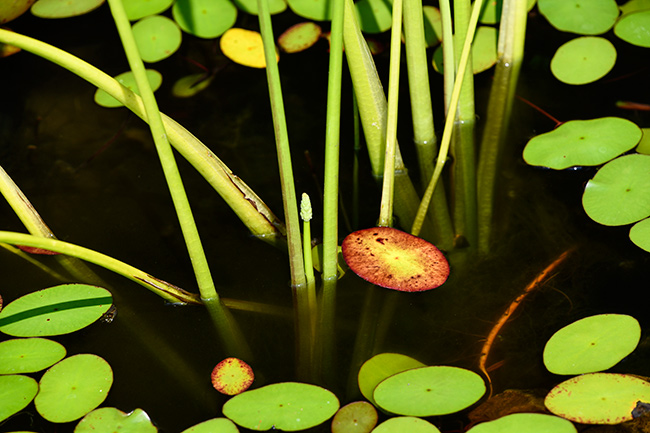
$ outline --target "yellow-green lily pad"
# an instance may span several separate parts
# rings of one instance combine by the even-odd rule
[[[38,384],[33,378],[21,375],[5,375],[0,377],[0,422],[23,409],[34,399],[38,391]]]
[[[567,42],[558,48],[551,61],[551,70],[554,76],[559,80],[565,83],[575,85],[580,85],[590,83],[599,79],[606,75],[613,67],[616,61],[617,54],[614,45],[605,38],[589,36],[577,38]]]
[[[257,0],[233,0],[233,3],[241,10],[249,14],[256,15],[258,14],[257,4]],[[278,14],[285,11],[287,8],[287,4],[286,0],[268,0],[269,11],[271,15]]]
[[[332,433],[370,433],[377,423],[378,417],[377,412],[373,405],[364,401],[356,401],[344,406],[338,410],[333,419],[331,429]]]
[[[314,45],[318,40],[322,34],[322,30],[320,26],[312,22],[302,22],[292,26],[283,32],[278,39],[278,44],[283,51],[289,53],[294,53],[303,51]]]
[[[650,218],[647,218],[633,225],[630,231],[629,235],[630,239],[634,244],[643,249],[650,252]]]
[[[226,418],[215,418],[208,420],[191,427],[180,433],[238,433],[239,431],[234,423],[230,420]]]
[[[419,433],[440,433],[440,430],[432,424],[425,420],[414,417],[395,417],[387,420],[382,423],[373,430],[372,433],[394,433],[398,432]]]
[[[13,1],[6,1],[0,2],[0,26],[20,16],[27,11],[31,7],[35,0],[15,0]]]
[[[66,354],[66,348],[59,343],[51,340],[40,338],[23,338],[19,339],[13,339],[0,342],[0,374],[9,374],[30,373],[42,370],[54,364],[64,358]]]
[[[287,0],[290,8],[295,14],[304,18],[311,19],[317,21],[331,21],[331,0]]]
[[[626,14],[617,22],[614,28],[614,33],[623,40],[631,44],[647,48],[650,47],[650,10],[642,10],[642,11]]]
[[[153,424],[147,413],[141,409],[136,409],[129,413],[126,413],[116,408],[110,407],[105,407],[96,409],[85,415],[75,428],[74,433],[157,433],[158,429]]]
[[[77,16],[85,14],[97,8],[103,4],[105,0],[77,0],[73,1],[67,0],[39,0],[31,6],[31,13],[36,16],[42,18],[48,18],[52,19],[65,18]]]
[[[201,38],[212,39],[222,35],[227,30],[233,26],[237,17],[237,8],[228,0],[177,0],[172,7],[172,14],[174,19],[183,31]]]
[[[98,89],[95,93],[94,98],[95,102],[99,105],[107,108],[122,107],[123,104],[111,96],[102,89]],[[139,92],[135,78],[131,71],[127,71],[115,77],[114,78],[123,85],[137,94],[139,94]],[[162,76],[157,70],[147,69],[146,74],[148,80],[151,87],[152,91],[156,91],[162,83]]]
[[[144,18],[133,25],[133,34],[141,57],[143,61],[151,63],[160,61],[170,56],[177,51],[181,44],[182,34],[180,29],[174,21],[164,16],[156,15]]]
[[[362,32],[370,34],[382,33],[390,29],[392,24],[392,0],[360,0],[355,3],[355,8],[360,27]]]
[[[562,31],[575,33],[583,35],[595,35],[604,33],[611,29],[615,22],[619,14],[618,6],[615,0],[538,0],[538,7],[541,14],[556,28]]]
[[[131,21],[135,21],[145,17],[161,13],[168,9],[172,4],[174,0],[129,0],[127,1],[123,1],[123,5],[128,18]]]
[[[363,364],[360,369],[358,375],[358,380],[359,388],[364,397],[374,404],[373,393],[378,384],[387,378],[397,373],[415,368],[425,367],[426,365],[412,358],[402,354],[394,353],[382,353],[372,357]]]
[[[568,420],[555,416],[538,413],[514,413],[496,419],[491,421],[481,423],[469,429],[467,433],[569,433],[577,433],[575,426]]]

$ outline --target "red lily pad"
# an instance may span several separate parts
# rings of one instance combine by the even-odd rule
[[[234,395],[239,394],[247,390],[254,381],[254,374],[252,368],[246,363],[240,359],[231,357],[223,360],[216,365],[212,372],[211,378],[214,388],[221,393],[228,395]]]
[[[449,265],[443,254],[432,244],[422,239],[399,230],[387,227],[375,227],[354,232],[347,236],[342,243],[342,250],[343,256],[350,269],[362,278],[379,286],[399,291],[416,292],[429,290],[440,286],[446,281],[449,275]]]

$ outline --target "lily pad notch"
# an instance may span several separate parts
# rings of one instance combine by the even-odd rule
[[[390,289],[407,292],[417,292],[429,290],[439,287],[447,280],[450,271],[448,262],[440,250],[430,243],[420,238],[394,228],[386,227],[375,227],[357,231],[350,234],[345,238],[342,244],[342,251],[344,259],[352,271],[362,278],[376,285]]]

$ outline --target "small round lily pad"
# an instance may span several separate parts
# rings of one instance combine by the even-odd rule
[[[113,381],[112,369],[104,359],[96,355],[88,354],[79,354],[65,359],[56,364],[44,373],[39,384],[39,392],[35,399],[35,405],[38,412],[48,421],[58,423],[70,422],[82,417],[94,409],[105,400]]]
[[[342,250],[343,256],[350,269],[362,278],[379,286],[400,291],[413,292],[429,290],[440,286],[447,280],[449,273],[449,265],[443,254],[433,245],[425,240],[393,228],[385,227],[375,227],[357,231],[350,234],[345,238],[342,244]]]
[[[181,31],[176,23],[172,20],[164,16],[156,15],[142,19],[133,25],[133,34],[141,57],[143,61],[151,63],[160,61],[170,56],[177,51],[181,44]]]
[[[224,55],[233,61],[239,64],[250,67],[259,68],[266,68],[266,63],[263,42],[261,34],[257,32],[239,28],[232,28],[225,32],[220,41],[220,47]],[[276,59],[279,60],[279,55]]]
[[[360,0],[355,3],[356,13],[359,21],[359,25],[362,32],[370,34],[382,33],[390,29],[392,25],[392,2],[389,2],[381,0]]]
[[[54,364],[64,358],[66,354],[66,348],[59,343],[51,340],[40,338],[25,338],[21,339],[13,339],[0,342],[0,374],[6,374],[29,373],[40,371]]]
[[[206,73],[196,73],[181,78],[176,81],[172,87],[172,95],[179,98],[187,98],[193,96],[208,87],[216,76],[212,75],[206,76]]]
[[[374,404],[373,392],[378,384],[387,378],[397,373],[415,368],[425,367],[426,365],[417,360],[405,355],[396,353],[382,353],[372,357],[363,364],[360,369],[358,375],[358,382],[360,390],[364,397]]]
[[[136,409],[130,413],[126,413],[118,409],[111,407],[105,407],[96,409],[85,415],[75,428],[74,433],[157,433],[157,429],[152,423],[147,413],[141,409]]]
[[[242,11],[252,15],[258,15],[257,0],[233,0],[233,3]],[[268,0],[268,4],[269,12],[272,15],[277,14],[283,12],[287,9],[287,4],[286,0]]]
[[[630,375],[607,373],[591,373],[572,378],[557,385],[548,393],[545,399],[545,405],[553,414],[577,423],[586,424],[618,424],[633,419],[632,412],[637,406],[637,402],[650,403],[650,383],[639,378]]]
[[[131,21],[135,21],[145,17],[161,13],[169,8],[172,4],[174,0],[131,0],[123,2],[125,11],[129,20]]]
[[[331,21],[331,4],[329,0],[287,0],[290,8],[296,15],[309,19],[317,21]]]
[[[541,14],[556,28],[562,31],[575,33],[583,35],[595,35],[604,33],[610,29],[614,24],[619,14],[619,10],[615,0],[538,0],[538,7]]]
[[[0,2],[0,25],[3,25],[8,22],[18,17],[27,11],[36,0],[15,0],[10,2],[6,1]]]
[[[5,375],[0,377],[0,422],[1,422],[24,408],[34,399],[38,391],[38,384],[33,378],[21,375]]]
[[[614,45],[605,38],[589,36],[574,39],[560,46],[553,57],[550,65],[553,75],[559,80],[565,83],[573,85],[580,85],[593,82],[605,76],[613,67],[616,61],[617,54]]]
[[[94,99],[98,105],[109,108],[120,107],[124,105],[101,89],[99,89],[95,92]],[[131,71],[127,71],[115,77],[114,78],[123,85],[137,94],[139,94],[139,92],[135,78]],[[158,89],[162,83],[162,76],[157,70],[147,69],[146,73],[152,92]]]
[[[523,153],[524,160],[530,165],[539,166],[560,170],[575,166],[591,166],[600,165],[632,149],[639,141],[642,135],[642,131],[636,124],[625,119],[613,117],[606,117],[597,119],[568,121],[562,124],[554,130],[534,137],[527,144]]]
[[[42,18],[50,18],[55,19],[72,17],[85,14],[97,8],[103,4],[105,0],[78,0],[74,1],[64,0],[38,0],[31,8],[31,13],[36,16]]]
[[[98,319],[112,306],[112,298],[110,292],[100,287],[81,284],[68,284],[53,287],[28,294],[8,304],[0,313],[0,331],[9,335],[20,337],[37,337],[66,334],[84,328]]]
[[[212,39],[222,35],[225,31],[233,26],[237,17],[237,8],[228,0],[177,0],[172,7],[172,14],[174,19],[178,24],[182,30],[193,35],[201,38]]]
[[[650,10],[644,10],[624,15],[616,24],[614,28],[614,33],[623,40],[631,44],[643,47],[650,47]]]
[[[594,177],[588,181],[582,199],[582,204],[588,216],[600,224],[613,226],[630,224],[646,218],[650,215],[650,155],[632,154],[617,158],[601,167]]]
[[[469,429],[467,433],[520,433],[524,432],[529,433],[577,433],[575,426],[568,420],[555,416],[538,413],[515,413],[490,421],[481,423]]]
[[[447,366],[432,366],[408,370],[391,376],[380,383],[375,389],[373,396],[377,405],[386,411],[400,415],[427,417],[455,413],[468,407],[480,399],[486,391],[486,387],[482,378],[476,373],[462,368]]]
[[[568,325],[556,332],[546,344],[543,355],[544,363],[548,370],[555,374],[572,375],[597,372],[611,368],[635,349],[641,337],[641,329],[637,320],[631,316],[618,314],[602,314],[584,318]]]
[[[254,374],[252,368],[246,363],[240,359],[231,357],[223,360],[216,365],[211,374],[211,380],[215,389],[220,392],[227,395],[236,395],[248,389],[254,380]]]
[[[303,51],[315,44],[321,36],[322,30],[320,26],[312,22],[303,22],[292,26],[283,32],[278,39],[278,44],[282,50],[288,53],[294,53]]]
[[[377,423],[378,417],[377,412],[373,405],[364,401],[358,401],[347,404],[340,409],[335,415],[332,421],[331,429],[332,433],[367,433],[371,432]]]
[[[414,417],[394,417],[385,421],[372,431],[375,433],[393,433],[397,432],[420,433],[440,433],[440,430],[432,424],[425,420]]]
[[[632,242],[639,247],[645,250],[650,252],[650,218],[646,218],[632,226],[630,230],[629,236]]]
[[[239,431],[234,423],[230,420],[226,418],[215,418],[208,420],[191,427],[180,433],[239,433]]]
[[[339,408],[339,401],[333,393],[323,388],[305,383],[286,382],[273,384],[238,394],[225,403],[222,410],[224,415],[242,427],[254,430],[268,430],[272,428],[287,431],[294,431],[306,429],[319,425],[333,416]]]

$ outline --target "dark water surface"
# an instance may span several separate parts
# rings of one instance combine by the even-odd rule
[[[646,330],[649,319],[643,298],[650,278],[649,256],[630,243],[626,228],[602,227],[588,219],[580,207],[581,188],[596,170],[553,172],[527,167],[519,157],[528,138],[551,129],[554,124],[518,101],[500,184],[496,229],[501,234],[489,258],[470,264],[451,254],[452,274],[449,282],[437,290],[420,294],[395,293],[373,288],[349,272],[340,282],[338,292],[335,366],[326,376],[344,404],[359,396],[345,394],[359,318],[369,295],[373,306],[393,305],[392,315],[376,319],[387,331],[376,351],[405,353],[427,364],[449,364],[476,370],[481,343],[503,310],[543,268],[567,248],[576,248],[564,266],[523,304],[501,333],[487,364],[505,363],[492,373],[496,392],[508,388],[549,388],[562,379],[545,372],[540,358],[545,343],[555,330],[584,316],[601,313],[631,313]],[[93,87],[66,71],[26,52],[1,61],[0,80],[6,87],[2,97],[1,162],[59,238],[106,253],[191,291],[197,290],[147,127],[124,109],[105,109],[93,104]],[[176,432],[218,415],[226,399],[213,390],[208,380],[212,369],[225,355],[202,308],[169,306],[136,284],[96,268],[114,291],[118,314],[112,324],[98,323],[72,335],[52,338],[65,344],[69,354],[94,353],[107,359],[115,371],[115,382],[105,404],[125,411],[143,408],[163,432]],[[161,63],[164,85],[157,93],[160,107],[201,139],[281,217],[282,209],[274,141],[264,72],[240,67],[213,53],[211,43],[186,37],[181,53]],[[236,216],[186,162],[178,160],[220,295],[291,308],[287,255],[250,236]],[[322,175],[327,47],[322,41],[309,54],[285,55],[280,63],[298,193],[308,191],[315,206],[314,236],[320,236],[319,189],[303,153],[310,151],[319,183]],[[619,115],[647,128],[648,116],[617,111],[613,103],[618,99],[633,99],[647,72],[632,78],[575,88],[554,82],[547,66],[557,42],[538,35],[553,34],[538,16],[531,16],[529,48],[519,93],[563,120]],[[12,28],[65,48],[115,76],[127,68],[105,7],[85,17],[53,22],[23,17]],[[292,319],[235,311],[255,354],[256,385],[293,380],[294,341]],[[0,248],[0,293],[7,303],[22,294],[62,283]],[[175,78],[198,71],[184,57],[222,68],[209,89],[189,100],[174,99],[169,92]],[[379,190],[371,180],[366,159],[362,163],[361,227],[373,225],[378,211]],[[70,432],[75,425],[50,425],[42,422],[31,405],[0,428],[1,430],[27,429],[42,432]],[[647,335],[644,331],[640,347],[614,370],[650,376]],[[349,194],[352,149],[349,120],[344,120],[342,146],[342,190]],[[624,46],[620,65],[610,74],[613,78],[635,70],[635,50]],[[24,231],[7,203],[0,203],[0,229]],[[407,113],[401,117],[401,141],[406,160],[414,167]],[[460,415],[431,420],[450,431],[465,421]],[[478,97],[488,95],[489,71],[476,79]],[[442,93],[438,77],[432,83],[435,98]],[[241,17],[242,25],[255,26],[254,17]],[[280,17],[275,31],[286,27]],[[349,105],[349,91],[342,100]]]

